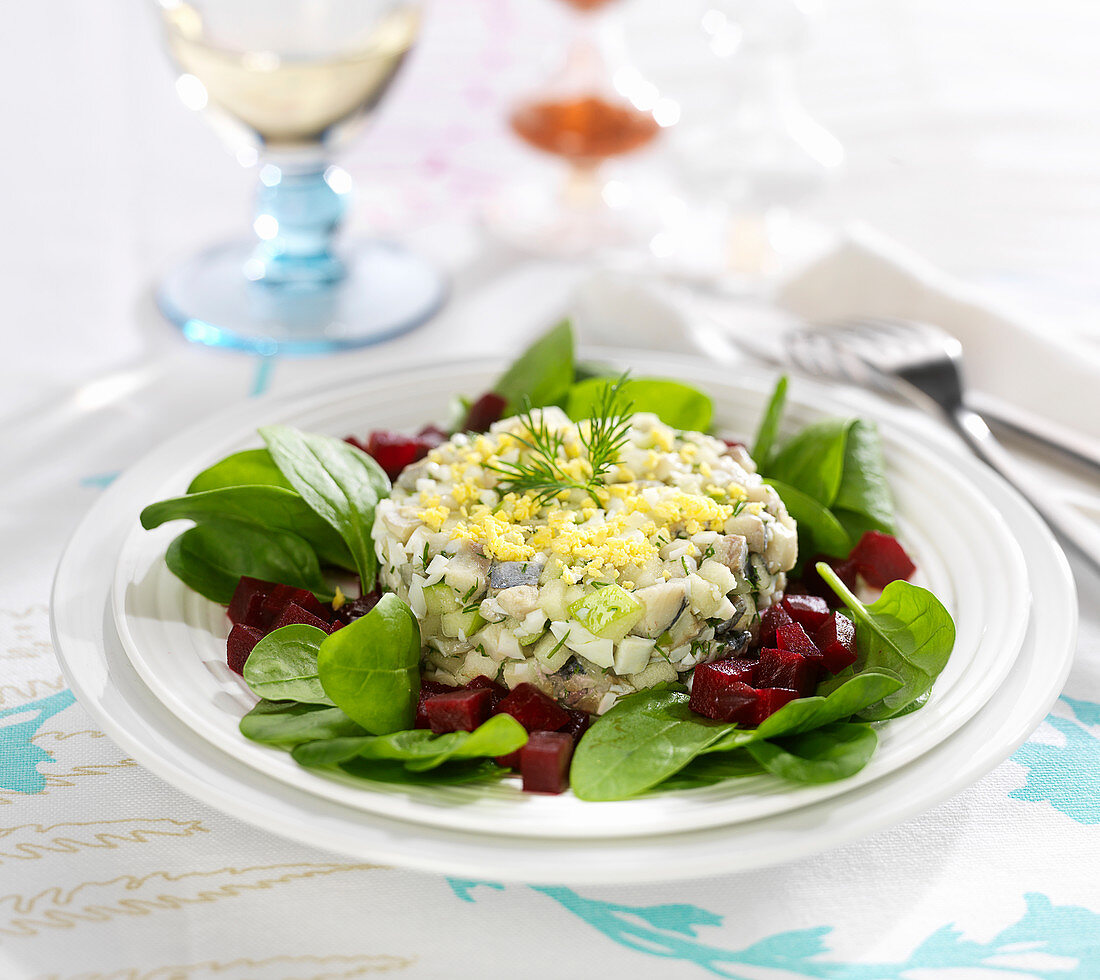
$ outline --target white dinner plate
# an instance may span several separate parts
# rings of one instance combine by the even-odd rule
[[[301,769],[286,752],[248,741],[238,733],[238,722],[257,700],[225,663],[225,610],[185,587],[164,565],[164,550],[183,525],[175,523],[150,534],[137,524],[136,515],[144,504],[183,493],[192,476],[219,457],[257,443],[256,427],[275,421],[339,436],[376,426],[409,430],[444,416],[451,395],[486,390],[501,368],[483,363],[422,367],[357,382],[316,398],[253,405],[194,429],[172,441],[171,466],[164,467],[162,454],[137,466],[141,488],[117,503],[134,515],[116,567],[113,593],[115,628],[134,667],[159,700],[190,729],[236,759],[289,784],[368,813],[447,828],[530,837],[616,837],[678,832],[726,825],[794,809],[871,782],[903,766],[951,735],[988,700],[1013,664],[1026,627],[1029,598],[1026,568],[1019,548],[999,514],[953,460],[888,424],[882,425],[890,478],[896,496],[901,534],[920,567],[923,581],[944,601],[956,619],[958,638],[952,657],[923,710],[881,726],[879,747],[864,771],[847,780],[815,786],[794,784],[769,775],[733,780],[698,790],[656,793],[613,803],[582,802],[569,793],[555,797],[521,793],[517,776],[489,785],[424,786],[369,784],[345,776]],[[675,374],[695,380],[715,397],[718,424],[740,433],[756,424],[771,383],[764,374],[742,374],[735,385],[703,361],[618,353],[615,360],[641,374]],[[789,394],[788,426],[800,425],[833,408],[826,390],[798,382]]]
[[[988,701],[950,735],[908,763],[869,781],[848,780],[838,795],[730,825],[613,839],[502,836],[407,821],[333,799],[306,784],[289,782],[243,760],[194,730],[153,696],[132,667],[115,631],[109,590],[119,548],[133,529],[133,506],[143,503],[151,478],[187,480],[192,466],[180,470],[173,446],[166,446],[119,480],[88,514],[62,559],[54,589],[52,620],[57,652],[73,689],[107,732],[144,764],[186,791],[244,819],[299,840],[367,859],[456,874],[506,879],[576,883],[690,877],[762,866],[828,848],[918,812],[975,780],[1008,755],[1042,719],[1063,685],[1072,657],[1076,628],[1076,596],[1067,563],[1045,528],[1017,495],[966,457],[930,427],[911,423],[900,413],[821,390],[830,407],[883,416],[889,444],[904,433],[970,479],[1000,518],[1006,537],[1024,547],[1033,598],[1031,617],[1017,660]],[[970,604],[973,582],[929,565],[929,582],[940,588],[939,574],[948,574],[957,615]],[[999,570],[988,555],[980,555],[980,577],[1000,589]],[[263,420],[281,417],[279,400],[267,403]],[[392,424],[374,416],[356,426]],[[682,803],[703,791],[675,795]],[[627,358],[643,368],[646,358]]]

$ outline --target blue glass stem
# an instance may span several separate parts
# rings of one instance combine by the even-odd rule
[[[322,287],[336,283],[346,275],[345,265],[333,250],[334,240],[346,210],[351,184],[348,174],[338,167],[318,163],[297,168],[274,162],[266,162],[261,169],[254,226],[259,242],[246,264],[245,273],[249,279],[276,285]]]

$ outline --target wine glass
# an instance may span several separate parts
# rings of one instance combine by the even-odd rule
[[[157,297],[160,309],[191,341],[264,353],[318,353],[375,342],[411,329],[432,315],[445,299],[445,281],[430,263],[396,243],[369,239],[340,248],[335,240],[352,190],[349,174],[331,163],[331,155],[379,104],[416,39],[421,5],[409,0],[159,0],[167,45],[180,73],[176,89],[189,107],[206,110],[216,129],[241,149],[237,158],[257,162],[259,180],[253,238],[220,245],[192,258],[163,279]]]
[[[565,162],[569,166],[563,181],[556,186],[542,182],[524,182],[508,185],[488,207],[484,217],[491,231],[508,243],[539,253],[566,256],[633,247],[647,235],[647,209],[635,206],[626,182],[606,178],[605,163],[652,145],[663,128],[677,121],[678,105],[660,94],[627,59],[617,9],[621,0],[557,0],[569,16],[569,39],[563,64],[539,90],[518,100],[508,120],[513,133],[531,147]]]

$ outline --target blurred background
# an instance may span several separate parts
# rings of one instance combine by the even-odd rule
[[[749,110],[775,98],[819,127],[807,186],[796,193],[798,218],[829,235],[853,221],[865,222],[963,279],[991,288],[1018,309],[1044,317],[1051,330],[1100,331],[1093,323],[1100,283],[1100,6],[1081,0],[969,0],[821,0],[777,5],[764,44],[782,63],[777,87],[752,93]],[[150,298],[154,280],[203,246],[248,232],[256,178],[203,116],[183,106],[154,3],[19,5],[0,41],[6,83],[0,90],[7,142],[0,166],[6,201],[0,275],[8,301],[8,331],[50,334],[66,351],[60,360],[49,344],[25,347],[7,382],[16,386],[63,382],[58,372],[84,376],[140,354],[162,328]],[[524,94],[544,88],[562,57],[569,31],[564,0],[437,0],[426,3],[419,41],[371,124],[338,154],[357,186],[347,231],[397,237],[432,258],[454,278],[456,295],[530,260],[491,232],[494,202],[516,181],[560,182],[562,165],[518,140],[508,121]],[[724,153],[736,161],[738,127],[761,126],[745,118],[745,77],[728,51],[748,48],[729,17],[760,17],[760,4],[634,0],[616,5],[633,71],[656,87],[669,127],[622,163],[622,186],[644,201],[673,201],[672,209],[742,193],[722,184]],[[704,281],[734,253],[697,247],[715,227],[704,206],[688,225],[657,240],[656,253],[687,256],[662,268]]]

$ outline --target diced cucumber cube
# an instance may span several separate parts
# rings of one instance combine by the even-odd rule
[[[461,636],[468,638],[472,636],[484,625],[484,620],[476,608],[470,611],[457,610],[443,613],[440,622],[443,635],[454,638]]]
[[[457,611],[459,607],[459,600],[452,589],[444,582],[439,582],[423,589],[424,600],[429,616],[435,615],[439,616]]]
[[[553,633],[547,632],[535,646],[533,652],[534,657],[546,671],[551,673],[561,669],[573,654],[573,652],[562,639],[555,637]]]
[[[575,602],[569,608],[570,615],[596,637],[616,642],[622,639],[644,615],[645,606],[619,585],[611,584],[591,592]]]

